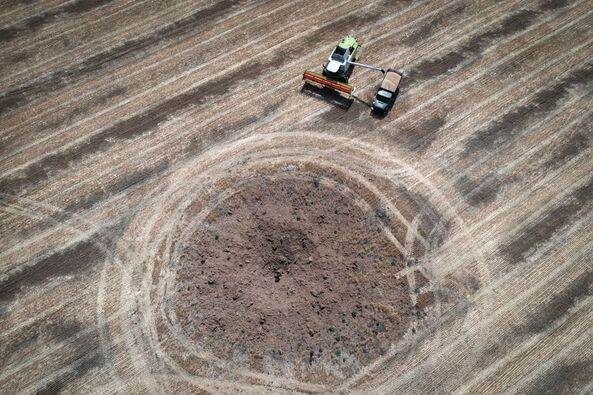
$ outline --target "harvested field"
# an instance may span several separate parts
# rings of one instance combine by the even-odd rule
[[[176,392],[569,393],[593,393],[593,27],[593,0],[410,1],[224,0],[192,1],[68,0],[0,1],[0,392]],[[345,105],[329,94],[301,87],[303,69],[319,69],[337,41],[348,33],[362,41],[361,62],[405,70],[397,102],[386,118],[371,117],[368,106],[382,78],[378,72],[355,68],[351,80],[361,100]]]

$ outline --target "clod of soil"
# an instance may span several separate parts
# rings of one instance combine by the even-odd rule
[[[249,181],[213,209],[204,222],[185,242],[180,251],[177,273],[177,292],[172,296],[176,315],[185,334],[200,347],[223,359],[232,360],[251,369],[265,370],[268,363],[286,364],[306,370],[329,366],[345,374],[352,373],[382,354],[406,332],[413,313],[406,277],[398,273],[406,266],[400,253],[389,239],[383,224],[373,208],[366,210],[354,201],[352,196],[322,179],[294,175],[260,176]]]

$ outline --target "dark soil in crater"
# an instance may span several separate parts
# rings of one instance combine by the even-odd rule
[[[188,337],[216,356],[259,370],[271,364],[290,363],[295,370],[337,369],[343,374],[354,371],[386,352],[391,344],[399,339],[408,328],[413,313],[406,277],[397,274],[406,266],[403,257],[389,240],[375,207],[361,208],[349,194],[330,182],[305,176],[287,175],[283,178],[260,177],[251,181],[211,211],[204,224],[182,243],[177,268],[177,288],[173,298],[176,314],[182,329]]]

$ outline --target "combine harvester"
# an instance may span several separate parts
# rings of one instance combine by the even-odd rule
[[[378,94],[386,90],[381,87],[372,105],[367,104],[377,113],[386,114],[395,99],[400,80],[403,74],[399,71],[390,68],[388,69],[356,62],[356,57],[361,46],[354,37],[348,36],[341,40],[332,52],[324,66],[321,74],[310,70],[306,70],[303,75],[303,80],[307,83],[321,89],[328,89],[336,93],[350,102],[354,99],[365,102],[355,96],[355,88],[349,84],[349,79],[355,66],[363,67],[372,70],[379,71],[384,74],[384,80],[382,85],[388,85],[391,95],[387,102],[381,103],[382,100],[386,100],[386,96]],[[386,80],[390,83],[385,84]]]

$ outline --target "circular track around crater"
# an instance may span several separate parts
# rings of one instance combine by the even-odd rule
[[[458,312],[474,289],[488,280],[488,271],[478,254],[471,252],[461,265],[451,272],[435,267],[444,261],[438,255],[443,243],[467,243],[462,222],[434,188],[413,169],[382,150],[361,142],[314,133],[259,134],[212,150],[169,174],[167,188],[157,190],[138,212],[122,239],[122,265],[106,266],[100,286],[100,310],[103,335],[122,345],[118,351],[132,356],[133,371],[117,372],[122,376],[131,374],[147,388],[183,383],[200,388],[232,388],[237,385],[255,390],[261,386],[290,390],[320,391],[358,386],[379,363],[388,363],[397,355],[407,358],[402,351],[419,340],[433,348],[455,337],[466,323],[462,313],[445,320],[449,312]]]

